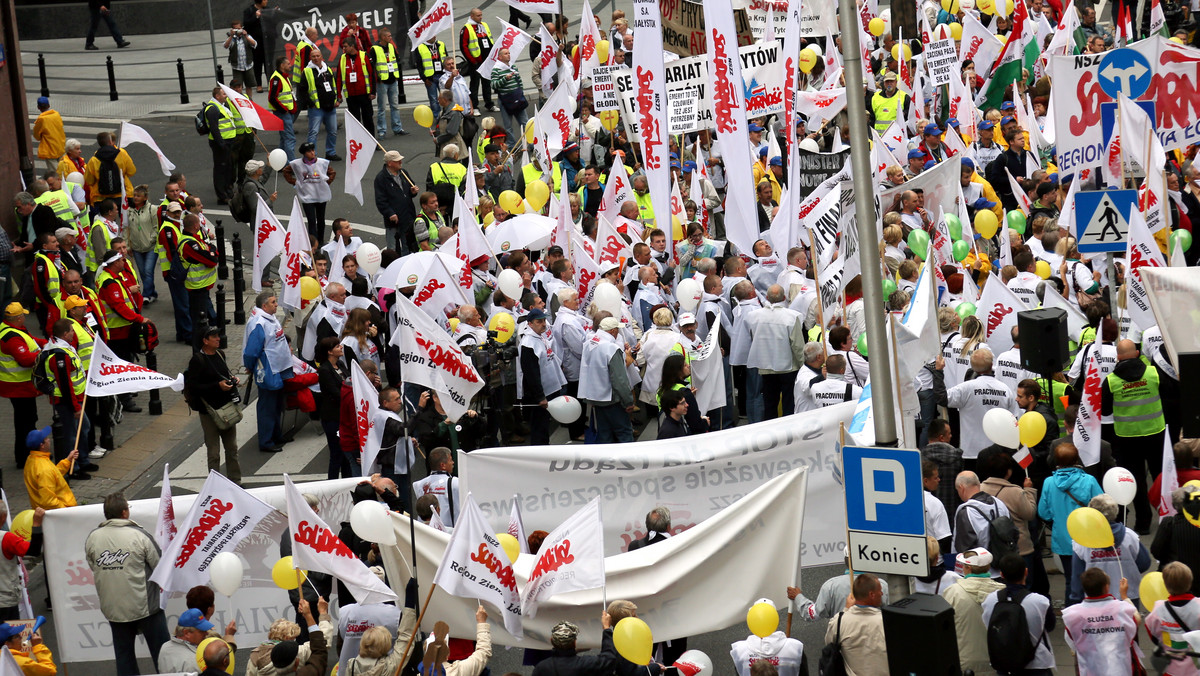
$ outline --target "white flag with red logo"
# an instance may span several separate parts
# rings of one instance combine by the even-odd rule
[[[377,146],[372,132],[363,126],[354,115],[345,115],[346,157],[345,183],[344,192],[355,197],[361,206],[363,202],[361,181],[368,171],[373,154]]]
[[[420,44],[424,43],[434,36],[442,31],[453,27],[454,18],[451,0],[437,0],[419,20],[411,26],[407,33],[411,44],[411,48],[414,52]]]
[[[1159,503],[1156,507],[1160,517],[1170,516],[1176,513],[1171,496],[1174,490],[1179,488],[1177,469],[1174,458],[1173,447],[1170,434],[1164,434],[1164,444],[1162,460],[1162,467]]]
[[[604,38],[595,21],[595,16],[588,0],[584,0],[582,9],[578,39],[578,49],[579,69],[575,76],[581,81],[590,76],[592,68],[601,65],[597,52],[596,45]]]
[[[254,253],[252,287],[258,293],[263,290],[262,283],[263,272],[270,263],[285,250],[285,231],[275,215],[261,195],[257,195],[257,204],[255,222]]]
[[[473,304],[454,275],[450,273],[445,264],[440,258],[434,257],[419,280],[413,295],[412,303],[436,321],[445,319],[444,309],[448,304],[461,305]]]
[[[996,355],[1012,348],[1011,330],[1017,325],[1018,312],[1029,309],[1001,279],[998,275],[989,275],[981,291],[976,316],[983,322],[987,337],[987,342]]]
[[[209,584],[208,566],[216,555],[223,551],[234,551],[241,540],[253,531],[261,520],[275,511],[272,506],[252,495],[219,473],[211,470],[185,520],[184,526],[164,551],[150,579],[158,584],[164,592],[185,592],[196,586]]]
[[[468,492],[462,512],[455,520],[455,527],[434,578],[433,583],[452,596],[477,599],[492,605],[501,614],[505,629],[516,638],[523,638],[520,597],[511,563],[476,502]]]
[[[591,589],[604,586],[605,578],[603,536],[600,502],[598,496],[565,521],[546,537],[522,594],[521,603],[524,613],[531,618],[536,616],[539,603],[559,593]]]
[[[1085,467],[1095,465],[1100,461],[1101,439],[1101,375],[1097,357],[1099,350],[1089,350],[1087,362],[1084,373],[1085,379],[1072,439],[1079,452],[1079,456]]]
[[[568,252],[570,245],[570,234],[574,229],[569,203],[569,193],[567,181],[561,181],[560,194],[557,200],[557,208],[556,223],[551,235],[550,246],[560,246],[564,252]]]
[[[515,538],[519,542],[521,553],[530,553],[527,539],[519,506],[520,500],[519,496],[514,495],[507,532]]]
[[[1004,168],[1013,194],[1017,200],[1019,208],[1028,216],[1032,208],[1032,204],[1027,193],[1017,180],[1011,173],[1007,166]]]
[[[670,218],[663,216],[669,213],[671,178],[670,170],[666,86],[664,66],[661,16],[657,0],[633,0],[634,34],[638,47],[633,54],[633,70],[636,110],[641,148],[643,170],[646,176],[651,203],[656,217],[656,224],[669,233],[671,229]],[[734,62],[738,62],[736,40],[731,47]],[[672,237],[666,238],[668,254],[673,250]],[[739,72],[737,91],[741,91],[741,81]]]
[[[604,218],[598,218],[596,235],[597,239],[596,261],[601,271],[608,270],[614,265],[622,265],[624,261],[632,257],[632,253],[623,237],[619,234],[614,226]]]
[[[537,115],[537,124],[545,136],[545,142],[550,155],[556,155],[567,145],[572,134],[574,95],[564,79],[542,106]],[[543,163],[543,168],[548,165]]]
[[[374,574],[368,568],[365,563],[354,554],[313,510],[287,474],[284,474],[284,484],[288,521],[292,543],[293,564],[296,568],[326,573],[340,580],[347,588],[359,604],[384,603],[397,600],[396,594]]]
[[[284,127],[284,122],[270,111],[255,103],[224,84],[219,85],[228,97],[227,107],[236,107],[248,127],[263,131],[282,131]]]
[[[1132,208],[1130,212],[1126,254],[1126,310],[1129,314],[1133,326],[1143,331],[1156,325],[1157,321],[1150,305],[1145,285],[1141,276],[1141,269],[1147,267],[1166,267],[1166,261],[1138,208]]]
[[[372,431],[376,425],[376,418],[379,411],[378,399],[379,391],[356,361],[351,361],[351,381],[356,422],[356,438],[361,454],[360,463],[365,476],[369,476],[369,471],[379,451],[379,440],[381,435],[373,435]],[[370,443],[373,439],[376,443],[373,449]]]
[[[429,526],[441,532],[447,532],[448,530],[441,518],[438,509],[433,509],[429,524]]]
[[[542,89],[545,95],[550,94],[554,76],[559,72],[558,57],[559,48],[558,44],[543,23],[539,27],[538,38],[541,48],[537,58],[537,66],[541,69]]]
[[[396,327],[390,344],[399,347],[399,360],[403,363],[406,381],[432,388],[440,395],[440,401],[449,419],[454,423],[466,412],[472,399],[484,385],[484,381],[476,371],[471,360],[437,323],[405,297],[397,293],[396,302],[398,310]]]
[[[630,182],[630,176],[623,163],[621,155],[614,153],[612,166],[609,170],[598,214],[613,221],[619,215],[621,207],[626,201],[635,201],[635,195]]]
[[[600,269],[595,260],[584,245],[588,241],[587,237],[576,232],[571,235],[574,244],[570,250],[571,259],[575,274],[575,286],[580,302],[580,311],[585,310],[590,303],[600,276]]]
[[[282,281],[282,289],[280,301],[283,306],[295,310],[300,309],[303,303],[300,284],[304,266],[311,263],[310,242],[303,211],[299,198],[295,195],[284,243],[284,253],[279,270]]]
[[[457,241],[456,253],[460,260],[464,260],[464,267],[460,279],[460,285],[464,290],[469,292],[473,287],[473,275],[470,263],[482,257],[489,257],[494,256],[492,250],[474,214],[467,206],[464,199],[456,196],[456,213],[458,218]]]
[[[844,87],[839,87],[834,89],[813,92],[805,91],[797,92],[795,109],[797,113],[804,115],[813,129],[819,128],[824,121],[832,118],[846,106],[846,91]]]
[[[488,56],[480,65],[477,71],[481,76],[490,79],[493,68],[496,64],[498,55],[502,49],[510,49],[510,64],[517,64],[532,40],[530,35],[497,17],[502,28]],[[557,0],[552,0],[553,6],[557,7]]]
[[[173,499],[169,476],[169,464],[165,464],[163,468],[163,478],[155,530],[155,540],[161,550],[165,550],[174,538],[177,532],[173,503]]]
[[[169,176],[176,167],[164,154],[150,134],[143,128],[127,121],[123,121],[118,135],[120,147],[126,147],[131,143],[143,143],[153,150],[159,161],[163,174]]]
[[[176,391],[182,391],[184,387],[184,378],[181,373],[175,378],[122,359],[115,354],[98,335],[95,340],[94,349],[87,376],[86,394],[90,397],[107,396],[146,391],[168,387]]]

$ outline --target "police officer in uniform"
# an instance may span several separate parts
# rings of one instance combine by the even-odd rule
[[[905,93],[897,89],[897,77],[895,72],[885,71],[883,78],[883,88],[875,93],[869,101],[868,110],[868,117],[878,133],[883,134],[896,118],[907,119],[911,98]]]

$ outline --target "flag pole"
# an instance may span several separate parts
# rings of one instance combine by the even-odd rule
[[[809,226],[808,231],[810,239],[809,265],[814,274],[814,281],[817,287],[817,300],[818,304],[817,311],[819,324],[821,328],[821,343],[823,359],[826,357],[827,331],[823,317],[823,300],[816,255],[815,254],[815,235],[813,229]]]
[[[77,429],[74,444],[71,450],[77,450],[81,435],[83,419],[86,414],[85,409],[87,398],[87,394],[85,390],[81,404],[79,420],[77,424]],[[75,464],[73,459],[70,464],[69,474],[73,473]]]
[[[437,586],[435,582],[430,588],[417,619],[416,625],[413,630],[406,644],[400,661],[393,676],[399,676],[405,664],[407,663],[413,641],[424,617],[425,613],[428,609],[431,597]]]

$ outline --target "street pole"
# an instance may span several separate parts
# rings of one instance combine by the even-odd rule
[[[210,45],[212,52],[212,56],[214,68],[214,78],[217,71],[218,62],[215,45],[215,27],[212,10],[212,0],[207,0],[207,7],[210,38]]]
[[[877,248],[874,244],[878,239],[873,195],[869,187],[873,185],[862,73],[857,7],[853,0],[839,0],[839,19],[842,30],[841,43],[847,99],[846,107],[849,124],[852,172],[855,189],[856,222],[858,235],[868,350],[876,446],[895,446],[898,441],[893,398],[896,392],[892,377],[884,320],[881,277]]]

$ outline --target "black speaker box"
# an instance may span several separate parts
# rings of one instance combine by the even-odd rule
[[[948,602],[938,595],[917,593],[882,608],[882,613],[888,656],[889,673],[893,676],[903,675],[922,676],[961,676],[954,618],[954,611]]]
[[[1059,308],[1043,308],[1034,310],[1022,311],[1018,313],[1018,327],[1022,368],[1040,375],[1049,376],[1063,369],[1069,356],[1066,312]]]
[[[1191,438],[1200,437],[1200,407],[1194,404],[1200,400],[1200,352],[1177,352],[1179,362],[1177,371],[1179,376],[1179,412],[1183,438]]]

